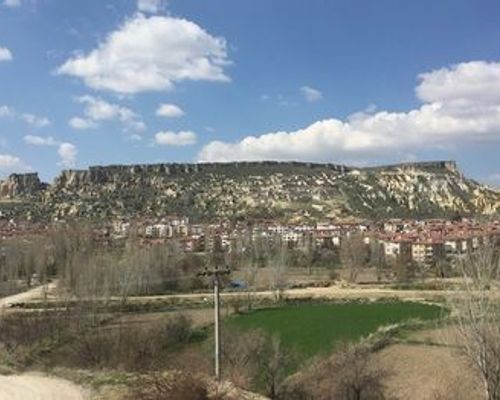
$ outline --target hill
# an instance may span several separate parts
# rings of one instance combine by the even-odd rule
[[[186,164],[120,165],[91,167],[87,170],[65,170],[50,184],[40,182],[37,173],[13,174],[0,183],[0,210],[5,215],[41,220],[72,217],[93,218],[127,217],[140,215],[157,216],[180,214],[199,220],[275,218],[283,220],[317,220],[329,218],[443,217],[457,215],[495,214],[500,210],[500,193],[462,175],[453,161],[438,161],[363,168],[356,168],[342,165],[289,162],[253,162]]]

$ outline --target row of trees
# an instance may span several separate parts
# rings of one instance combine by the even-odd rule
[[[98,241],[96,232],[91,225],[80,224],[60,227],[43,236],[33,236],[2,241],[0,251],[0,282],[22,281],[27,286],[31,286],[35,280],[42,283],[52,278],[60,278],[60,282],[70,293],[82,297],[96,297],[119,296],[125,298],[130,295],[153,294],[196,289],[202,287],[202,283],[196,277],[196,273],[207,263],[214,262],[229,265],[234,270],[244,271],[246,284],[254,287],[259,270],[266,267],[273,270],[270,286],[279,293],[285,288],[288,269],[304,269],[310,276],[313,270],[320,268],[330,271],[332,277],[340,266],[348,270],[348,280],[355,282],[361,269],[372,267],[380,280],[388,271],[381,245],[374,243],[367,245],[359,234],[344,239],[340,247],[326,245],[318,247],[310,240],[300,247],[291,247],[279,237],[253,239],[244,235],[238,237],[232,242],[231,250],[215,261],[211,255],[185,253],[175,239],[160,245],[140,246],[138,238],[132,233],[127,241],[116,243]],[[216,245],[211,250],[216,254],[219,250]]]
[[[93,296],[97,297],[118,296],[125,298],[130,295],[155,294],[203,288],[203,284],[195,275],[207,262],[226,264],[234,270],[243,271],[246,285],[255,289],[259,271],[264,268],[271,270],[270,288],[275,289],[278,299],[286,286],[289,270],[303,269],[306,274],[311,275],[317,270],[328,271],[329,277],[335,277],[341,269],[349,282],[356,282],[361,271],[369,269],[377,280],[381,281],[391,277],[401,281],[410,281],[418,275],[418,267],[403,253],[390,266],[386,261],[384,250],[380,242],[372,239],[368,244],[361,234],[353,234],[344,238],[338,247],[328,242],[318,247],[311,236],[297,246],[291,246],[279,236],[254,238],[249,235],[240,235],[233,239],[230,250],[217,259],[209,254],[185,253],[177,240],[173,239],[163,245],[141,246],[133,228],[128,239],[119,243],[98,241],[95,229],[91,225],[80,224],[60,227],[43,236],[34,236],[2,241],[0,251],[0,282],[22,281],[29,287],[34,280],[44,282],[51,277],[59,277],[62,285],[71,293],[83,297]],[[215,237],[209,252],[222,252],[222,247]],[[439,263],[435,266],[441,276],[445,273],[446,265]]]

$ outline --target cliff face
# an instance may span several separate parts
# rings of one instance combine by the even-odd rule
[[[36,195],[41,191],[45,189],[47,185],[43,184],[40,180],[37,173],[29,173],[27,174],[12,174],[5,180],[0,182],[0,198],[14,199],[20,197],[28,197]]]
[[[31,198],[30,214],[39,218],[66,218],[70,217],[101,218],[144,215],[159,216],[175,213],[186,215],[199,220],[211,220],[223,218],[277,218],[287,220],[304,220],[355,216],[371,218],[405,216],[409,217],[442,216],[460,214],[496,213],[500,211],[500,194],[462,176],[454,162],[450,161],[411,163],[362,169],[330,164],[255,162],[196,164],[165,164],[95,167],[84,170],[64,170],[50,187],[37,189],[41,183],[21,186],[30,190],[6,189],[4,197]],[[10,177],[6,182],[17,181]]]

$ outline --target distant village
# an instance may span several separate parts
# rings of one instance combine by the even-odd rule
[[[169,216],[164,218],[131,220],[118,219],[97,229],[96,234],[100,240],[109,242],[122,240],[134,236],[144,245],[164,244],[175,240],[185,252],[203,253],[212,251],[216,242],[225,251],[230,252],[234,250],[236,241],[245,238],[250,241],[279,241],[289,249],[322,248],[336,249],[341,247],[343,241],[353,236],[360,237],[367,246],[376,244],[380,249],[387,263],[394,263],[398,258],[424,266],[432,266],[441,261],[445,261],[452,264],[469,252],[491,243],[497,243],[500,236],[500,220],[483,222],[473,219],[462,218],[454,220],[434,219],[429,220],[393,219],[382,221],[365,221],[341,222],[329,221],[313,224],[286,224],[268,220],[249,223],[238,223],[200,224],[190,223],[189,218],[180,216]],[[2,219],[0,223],[0,236],[4,239],[14,236],[46,233],[51,226]]]

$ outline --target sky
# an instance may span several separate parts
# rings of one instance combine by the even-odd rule
[[[171,162],[207,162],[245,160],[290,160],[339,163],[359,166],[436,159],[455,159],[465,174],[490,185],[500,185],[500,3],[496,0],[374,0],[84,0],[0,0],[0,177],[15,172],[37,171],[45,181],[51,181],[63,169],[82,169],[95,165]]]

